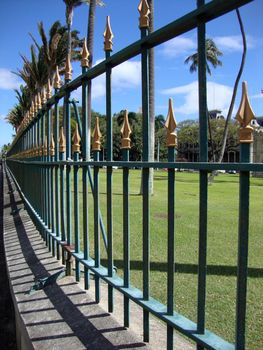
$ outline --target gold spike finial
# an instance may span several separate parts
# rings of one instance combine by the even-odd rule
[[[104,33],[104,51],[112,51],[112,48],[113,44],[112,40],[114,36],[111,29],[110,22],[110,18],[111,17],[107,16],[106,21],[106,27]]]
[[[240,105],[238,111],[236,115],[236,118],[240,124],[239,136],[240,138],[240,143],[252,143],[253,141],[253,128],[250,124],[253,119],[255,119],[255,116],[249,101],[248,94],[247,83],[243,81],[242,86],[242,95]]]
[[[49,78],[46,86],[46,98],[49,99],[52,97],[52,88],[50,79]]]
[[[37,94],[38,104],[39,109],[43,108],[42,107],[42,103],[41,96],[40,92]]]
[[[46,92],[45,87],[43,87],[41,93],[41,100],[43,106],[46,102]]]
[[[177,137],[176,132],[175,130],[177,125],[176,124],[173,108],[173,105],[171,97],[169,100],[169,105],[167,118],[165,124],[165,126],[167,130],[167,146],[170,147],[175,147],[177,144]]]
[[[50,147],[50,156],[54,156],[55,154],[55,145],[53,133],[51,134]]]
[[[58,66],[56,66],[56,71],[54,79],[54,88],[59,89],[61,86],[61,78],[60,78]]]
[[[76,123],[75,131],[72,138],[73,144],[73,145],[72,149],[73,153],[80,153],[80,140],[81,142],[80,136],[78,130],[78,126]]]
[[[128,116],[128,112],[126,109],[124,112],[124,119],[123,124],[121,130],[122,137],[121,142],[121,148],[124,149],[130,149],[131,147],[131,142],[130,138],[131,130],[129,123]]]
[[[47,156],[48,152],[48,151],[47,136],[45,136],[43,147],[43,156]]]
[[[66,148],[65,144],[66,146],[66,144],[64,132],[63,127],[61,127],[60,130],[59,145],[59,152],[65,152]]]
[[[138,5],[138,10],[140,13],[140,21],[139,26],[141,29],[144,28],[148,28],[149,26],[149,19],[150,9],[147,0],[141,0],[139,6]]]
[[[87,50],[86,38],[84,38],[83,46],[82,50],[82,54],[81,65],[83,67],[89,67],[89,54],[90,56],[88,49]]]
[[[93,137],[92,150],[95,151],[100,151],[101,149],[101,144],[100,140],[102,135],[100,131],[99,124],[99,117],[96,117],[95,127],[93,133]]]
[[[72,67],[70,57],[70,55],[67,55],[67,57],[65,67],[65,80],[67,81],[72,79]]]

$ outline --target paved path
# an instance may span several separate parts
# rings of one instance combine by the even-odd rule
[[[5,257],[3,239],[3,224],[4,226],[3,217],[3,179],[2,166],[0,163],[0,341],[1,343],[0,348],[4,350],[15,350],[16,348],[15,326],[14,313],[12,301],[9,286],[7,274]]]

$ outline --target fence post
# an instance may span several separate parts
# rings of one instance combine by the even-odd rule
[[[245,350],[245,332],[246,310],[247,288],[247,276],[248,254],[248,244],[249,222],[249,199],[250,177],[250,171],[240,171],[239,198],[239,215],[238,238],[238,252],[237,275],[237,292],[236,315],[236,349]],[[253,129],[250,125],[251,121],[256,118],[249,103],[248,97],[247,84],[243,81],[242,88],[242,96],[240,106],[238,111],[236,117],[240,124],[240,130],[239,134],[240,142],[240,162],[245,163],[250,163],[250,148],[253,141]]]
[[[130,288],[130,233],[129,210],[129,167],[123,167],[123,250],[124,272],[124,288]],[[131,147],[131,142],[130,138],[131,130],[129,123],[128,116],[128,112],[129,111],[125,110],[124,115],[124,119],[123,124],[121,129],[121,133],[122,137],[121,142],[122,155],[123,161],[129,162],[129,151]],[[129,312],[130,308],[129,302],[129,298],[124,295],[124,327],[129,327]]]
[[[150,208],[149,203],[149,168],[143,168],[142,170],[143,186],[142,184],[143,194],[143,266],[143,300],[149,300],[150,294],[150,231],[149,212]],[[145,163],[149,161],[149,88],[149,58],[148,49],[146,46],[141,49],[141,60],[142,100],[143,131],[143,152],[142,159]],[[145,38],[148,34],[149,28],[149,17],[150,13],[149,6],[146,0],[141,0],[138,9],[140,13],[140,22],[139,26],[141,31],[141,39]],[[143,338],[145,342],[149,342],[149,312],[144,309],[143,312],[143,322],[144,334]]]
[[[174,253],[175,247],[175,225],[174,221],[175,199],[175,170],[172,168],[168,170],[168,233],[167,262],[168,260],[167,283],[167,314],[172,317],[174,313],[174,283],[175,261]],[[168,161],[168,162],[175,163],[175,148],[177,144],[177,138],[175,129],[176,127],[176,123],[173,110],[172,99],[169,99],[169,106],[167,118],[165,125],[167,132]],[[167,325],[167,350],[173,350],[173,327]]]
[[[107,251],[108,259],[108,273],[109,277],[113,277],[113,233],[112,210],[112,166],[107,166],[107,221],[108,247]],[[112,122],[111,99],[111,75],[112,71],[111,66],[106,63],[106,108],[107,140],[107,161],[113,161],[112,150]],[[113,42],[112,44],[113,35],[110,24],[110,19],[107,15],[106,28],[104,34],[104,48],[106,59],[107,60],[110,56],[112,49]],[[113,313],[113,287],[110,285],[108,285],[108,311]]]
[[[99,167],[95,165],[94,168],[94,239],[95,261],[95,267],[98,268],[100,267],[100,238],[99,229],[100,231],[99,222]],[[99,156],[101,148],[101,144],[100,140],[102,135],[101,134],[99,126],[99,119],[100,118],[96,117],[95,128],[93,134],[93,138],[92,149],[94,157],[94,161],[99,161]],[[95,274],[95,300],[98,304],[100,301],[100,278]]]

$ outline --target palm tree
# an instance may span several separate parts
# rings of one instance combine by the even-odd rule
[[[38,29],[41,40],[41,45],[39,45],[31,33],[30,35],[33,40],[35,45],[38,49],[39,52],[42,52],[48,71],[48,77],[52,80],[54,76],[56,69],[57,65],[60,69],[60,74],[64,74],[64,68],[67,55],[67,45],[68,41],[67,28],[66,26],[62,26],[60,22],[56,21],[52,25],[49,30],[49,37],[47,37],[43,24],[43,22],[38,23]],[[71,57],[73,61],[80,59],[80,50],[83,41],[78,38],[79,31],[73,30],[75,31],[71,31]]]
[[[137,122],[138,121],[138,117],[136,113],[134,112],[129,112],[128,115],[129,122],[130,126],[131,126]],[[126,111],[122,110],[116,115],[117,119],[117,122],[120,127],[123,124],[125,112]]]
[[[209,64],[210,64],[214,67],[212,68],[217,68],[217,66],[222,66],[222,61],[220,61],[218,57],[223,55],[223,54],[217,47],[215,43],[211,38],[207,38],[205,43],[206,53],[206,68],[209,75],[211,75],[211,70]],[[197,71],[198,65],[198,52],[197,52],[185,58],[185,64],[187,64],[191,63],[190,66],[190,72],[192,73]]]
[[[92,0],[63,0],[66,5],[66,19],[68,36],[67,45],[68,43],[67,52],[69,56],[71,52],[71,29],[73,18],[73,14],[74,8],[75,8],[85,3],[91,4],[94,1]],[[101,5],[103,5],[103,2],[100,0],[95,0],[96,4]]]
[[[217,68],[218,66],[222,66],[222,62],[218,57],[223,55],[223,54],[217,47],[215,43],[212,38],[207,38],[205,43],[206,55],[206,69],[209,75],[212,75],[211,70],[209,64],[210,64],[214,67],[212,68]],[[185,60],[185,64],[187,64],[191,63],[190,66],[190,72],[192,73],[197,71],[198,65],[198,52],[197,52],[192,55],[188,56]],[[210,142],[212,149],[212,158],[215,162],[215,158],[213,146],[212,132],[211,131],[210,118],[208,118],[208,123]]]
[[[22,79],[26,84],[32,97],[35,93],[40,91],[43,86],[47,83],[48,77],[48,70],[44,59],[43,50],[39,51],[38,55],[36,54],[36,50],[34,46],[35,45],[31,45],[31,61],[25,55],[20,55],[24,63],[23,68],[18,70],[17,72],[12,72],[15,74],[22,78]]]

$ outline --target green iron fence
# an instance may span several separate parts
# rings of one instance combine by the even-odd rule
[[[113,288],[124,294],[124,326],[129,326],[129,305],[131,300],[140,305],[143,311],[143,327],[144,341],[149,341],[149,313],[153,314],[167,324],[167,349],[173,349],[173,333],[174,329],[196,342],[198,349],[245,349],[245,331],[249,208],[249,181],[250,171],[263,171],[263,165],[249,163],[252,129],[249,124],[253,116],[247,97],[246,85],[243,86],[243,95],[238,117],[241,125],[240,134],[240,163],[217,164],[208,162],[206,75],[206,60],[205,45],[206,23],[238,7],[250,2],[252,0],[215,0],[205,4],[205,0],[197,0],[197,9],[154,32],[148,33],[149,20],[147,2],[142,0],[140,10],[140,23],[141,39],[112,56],[112,35],[108,18],[106,27],[104,48],[106,56],[104,61],[89,69],[88,64],[88,53],[84,45],[82,57],[82,74],[71,82],[71,69],[69,57],[66,64],[65,83],[61,88],[58,70],[54,80],[55,94],[51,95],[51,86],[36,96],[20,127],[17,135],[7,156],[8,169],[16,182],[26,203],[28,209],[54,256],[66,263],[68,274],[71,267],[71,257],[75,259],[75,280],[80,281],[81,265],[84,270],[85,289],[89,289],[91,271],[95,276],[95,300],[100,301],[100,281],[105,280],[108,285],[108,308],[111,313],[114,307]],[[166,124],[167,132],[167,162],[149,162],[149,57],[149,49],[197,27],[198,37],[199,83],[200,161],[196,163],[181,163],[175,161],[176,127],[171,100]],[[238,262],[236,308],[236,334],[235,345],[230,343],[206,329],[206,281],[208,173],[214,170],[239,170],[240,188]],[[176,312],[174,307],[175,225],[175,169],[197,169],[200,175],[199,222],[198,299],[196,323]],[[141,162],[129,162],[130,136],[131,130],[126,112],[122,129],[122,161],[113,161],[112,147],[111,75],[114,67],[137,55],[141,56],[143,135],[143,156]],[[150,269],[150,200],[149,181],[151,168],[168,169],[168,220],[167,233],[168,237],[167,258],[167,303],[163,304],[152,298],[149,281]],[[129,178],[129,169],[135,167],[142,169],[143,189],[142,203],[143,201],[142,221],[143,243],[142,249],[143,283],[142,291],[130,285],[130,241]],[[106,137],[107,159],[103,161],[99,160],[101,151],[99,121],[96,120],[92,146],[94,160],[89,161],[90,137],[87,106],[88,81],[106,73],[106,116],[107,122]],[[112,211],[113,189],[113,166],[121,167],[123,171],[123,259],[124,273],[121,279],[115,271],[114,264],[113,215]],[[82,86],[82,113],[81,120],[76,111],[78,123],[71,144],[71,113],[70,104],[74,104],[70,98],[70,93]],[[101,167],[106,167],[107,222],[104,227],[100,210],[100,187],[99,183]],[[94,232],[89,232],[88,213],[88,188],[92,193],[94,212]],[[101,266],[101,256],[100,237],[101,233],[107,253],[107,266]],[[63,101],[65,133],[59,122],[59,101]],[[83,202],[82,224],[83,228],[80,233],[80,212],[79,205],[80,195]],[[94,240],[94,258],[91,258],[90,238],[93,234]],[[82,171],[82,194],[79,190],[80,167]],[[80,160],[80,144],[82,160]]]

